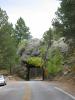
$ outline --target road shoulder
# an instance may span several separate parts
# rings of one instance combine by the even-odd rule
[[[53,81],[46,81],[47,84],[54,85],[54,86],[64,90],[65,91],[74,96],[75,96],[75,84],[71,84],[70,82],[65,82]]]

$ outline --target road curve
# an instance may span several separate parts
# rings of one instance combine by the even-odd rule
[[[55,85],[49,84],[47,84],[41,81],[30,81],[26,82],[24,81],[21,81],[17,82],[8,82],[8,84],[6,86],[0,87],[0,100],[75,100],[75,97],[71,95],[68,95],[68,93],[64,92],[60,89],[59,88],[54,86]]]

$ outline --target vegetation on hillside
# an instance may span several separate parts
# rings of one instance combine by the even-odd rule
[[[43,61],[41,57],[29,57],[27,60],[28,63],[35,66],[36,67],[42,67],[43,63]]]
[[[9,70],[10,74],[13,69],[13,67],[17,65],[19,60],[19,56],[17,54],[19,42],[20,42],[22,38],[23,37],[23,38],[28,39],[29,34],[30,36],[29,32],[29,28],[26,27],[22,18],[18,19],[21,20],[20,23],[19,22],[16,26],[16,28],[13,28],[13,24],[8,22],[8,16],[6,12],[7,11],[5,11],[0,8],[0,69],[5,69]],[[15,29],[17,28],[19,27],[19,25],[22,30],[20,31],[19,29]],[[26,31],[22,32],[20,32],[24,29]],[[20,38],[20,39],[18,43],[18,38]],[[25,36],[24,37],[22,36],[23,34]],[[25,35],[27,36],[26,38]],[[21,28],[22,27],[24,28]],[[28,36],[27,35],[28,33]]]
[[[55,17],[52,21],[52,29],[51,27],[47,30],[44,33],[43,37],[41,40],[37,39],[33,39],[30,37],[32,37],[29,30],[29,27],[27,27],[25,22],[22,17],[20,17],[15,25],[15,29],[13,26],[13,24],[8,22],[8,16],[6,12],[0,8],[0,69],[5,69],[10,70],[10,74],[13,68],[13,72],[17,72],[24,78],[26,77],[27,73],[27,66],[25,63],[25,62],[36,67],[42,67],[47,74],[44,76],[47,77],[50,75],[54,76],[60,74],[58,73],[65,74],[63,73],[70,74],[68,73],[75,75],[75,0],[59,0],[60,4],[60,6],[56,12],[56,19]]]

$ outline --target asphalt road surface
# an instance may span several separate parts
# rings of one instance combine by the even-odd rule
[[[23,81],[18,81],[20,82],[8,82],[6,86],[0,87],[0,100],[75,100],[75,97],[70,94],[69,94],[61,89],[51,84],[46,84],[45,82],[41,81],[31,81],[27,82]]]

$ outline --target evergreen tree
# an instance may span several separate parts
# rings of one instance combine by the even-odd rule
[[[60,31],[61,28],[59,27],[63,27],[62,28],[61,32],[63,36],[65,36],[68,40],[69,38],[75,40],[75,0],[60,0],[61,2],[60,3],[60,7],[59,7],[57,12],[56,13],[57,17],[53,24],[54,26],[59,28]]]
[[[0,30],[8,21],[8,17],[6,11],[5,11],[0,8]]]
[[[0,26],[0,68],[2,68],[9,69],[9,67],[11,72],[11,68],[16,62],[16,56],[17,58],[16,51],[16,42],[13,36],[14,32],[14,30],[12,24],[11,25],[8,21],[8,17],[6,13],[6,12],[1,9],[0,10],[0,23],[1,21]]]
[[[18,45],[20,41],[21,43],[21,40],[25,39],[29,39],[30,38],[30,34],[29,29],[25,24],[24,20],[20,17],[17,21],[16,25],[15,26],[15,35]]]

